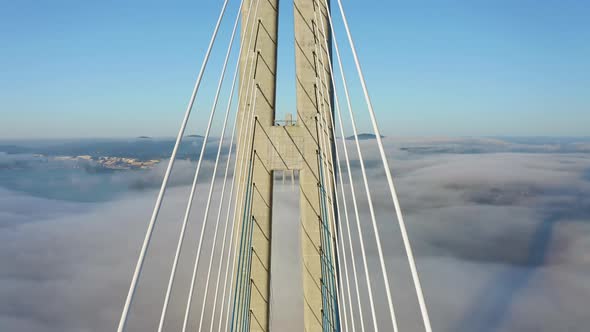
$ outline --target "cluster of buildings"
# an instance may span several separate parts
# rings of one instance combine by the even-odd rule
[[[97,163],[97,166],[102,167],[108,169],[118,170],[137,169],[148,169],[153,167],[161,161],[159,160],[148,160],[146,161],[133,158],[117,157],[104,157],[104,156],[96,158],[88,155],[82,155],[78,156],[59,156],[54,158],[54,160],[63,161],[91,162]]]
[[[115,157],[100,157],[95,160],[100,166],[110,169],[148,169],[153,167],[161,161],[159,160],[150,160],[144,161],[133,158]],[[85,157],[84,155],[79,157]]]

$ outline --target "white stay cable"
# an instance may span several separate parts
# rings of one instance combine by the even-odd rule
[[[229,227],[229,219],[225,222],[224,230],[224,234],[222,240],[222,247],[220,253],[220,257],[216,280],[216,283],[214,295],[214,302],[212,308],[213,309],[211,317],[210,327],[210,331],[213,331],[214,320],[216,312],[219,289],[222,265],[225,255],[225,249]],[[222,203],[225,196],[225,192],[231,159],[235,137],[235,134],[237,130],[237,113],[234,122],[228,155],[227,159],[226,170],[220,199]],[[223,204],[220,203],[217,218],[218,224],[221,218],[221,214],[223,209]],[[227,208],[229,209],[232,203],[233,189],[229,196]],[[230,244],[232,242],[233,234],[233,230],[229,241]],[[228,262],[229,260],[229,252],[228,254]],[[234,175],[235,173],[235,166],[234,168]],[[234,164],[237,165],[237,162]]]
[[[342,77],[348,107],[359,160],[370,213],[372,225],[375,237],[378,253],[380,265],[384,281],[391,321],[393,326],[394,332],[398,332],[397,320],[395,314],[387,272],[384,259],[379,230],[377,226],[373,202],[369,185],[364,161],[358,137],[358,133],[354,116],[347,84],[341,58],[338,45],[336,39],[331,15],[329,14],[330,25],[332,28],[332,33],[334,36],[334,45],[339,66]]]
[[[212,251],[209,261],[205,289],[202,302],[202,307],[199,322],[198,332],[202,330],[202,325],[206,307],[209,289],[209,285],[213,263],[218,234],[221,210],[223,205],[223,196],[220,200],[217,219],[215,225],[213,240]],[[225,134],[226,127],[232,105],[233,98],[235,91],[239,70],[239,65],[242,53],[244,48],[240,46],[240,50],[237,57],[237,61],[231,86],[232,86],[231,92],[229,98],[219,145],[215,164],[217,165],[221,155],[223,138]],[[204,218],[208,218],[209,208],[210,202],[213,192],[217,168],[216,167],[212,177],[206,212]],[[225,188],[230,162],[229,157],[231,157],[231,146],[225,172],[222,194],[223,195]],[[243,4],[243,0],[238,11],[238,18],[234,27],[233,33],[234,35],[237,30],[241,9]],[[234,129],[232,135],[232,145],[235,132],[238,112],[236,112],[236,118],[234,121]],[[253,2],[250,2],[246,22],[248,22]],[[243,40],[246,38],[244,34],[241,39],[241,45],[243,45]],[[225,243],[223,241],[221,254],[222,256]],[[215,309],[215,304],[213,307],[213,313]],[[225,229],[227,232],[227,222]],[[224,234],[224,241],[225,239],[226,231]],[[221,256],[220,263],[223,257]]]
[[[339,107],[337,103],[336,113],[339,121],[340,131],[342,139],[342,144],[344,152],[351,193],[355,215],[356,223],[364,269],[365,271],[365,282],[366,280],[373,325],[376,332],[378,328],[374,302],[370,277],[368,268],[367,259],[359,213],[354,184],[348,151],[346,146],[346,142],[342,117]],[[359,289],[355,259],[356,256],[353,253],[353,243],[351,235],[351,230],[349,224],[347,224],[347,230],[351,253],[357,300],[359,304],[359,311],[362,331],[364,331],[364,324]],[[334,77],[333,67],[330,59],[328,59],[331,73],[331,78],[336,100],[338,100],[336,92],[336,85]],[[332,39],[334,44],[337,45],[333,27],[332,27]],[[325,23],[323,23],[323,17],[321,17],[323,27]],[[341,195],[345,197],[343,190]],[[327,16],[330,17],[329,11]]]
[[[227,218],[225,224],[220,257],[216,280],[213,308],[211,317],[210,328],[210,332],[212,332],[214,324],[218,298],[221,274],[222,269],[228,230],[230,224],[229,217],[229,207],[231,206],[235,182],[232,181],[231,189],[229,194]],[[228,172],[232,154],[235,136],[237,129],[239,111],[236,111],[232,132],[225,173],[220,202],[224,200]],[[251,2],[246,19],[245,18],[246,27],[250,19],[253,1]],[[221,217],[223,204],[220,204],[217,216],[217,223],[219,223]],[[235,226],[232,226],[231,236],[228,243],[232,244],[233,240]],[[238,164],[236,157],[233,174],[235,177]],[[238,60],[246,46],[242,43]],[[230,251],[228,251],[227,262],[227,266],[229,267],[231,244],[230,247]],[[236,67],[236,71],[234,74],[234,85],[236,81],[238,72]],[[240,92],[244,85],[243,80],[240,84]],[[241,96],[239,96],[237,105],[239,110],[240,100]],[[240,131],[239,135],[242,135],[242,130],[243,126],[240,126]],[[250,43],[253,37],[250,34]],[[259,6],[257,4],[256,13]],[[231,108],[231,103],[227,106]],[[242,71],[245,73],[246,68]],[[223,308],[223,304],[222,302],[221,308]],[[233,91],[230,101],[233,96]],[[222,325],[220,321],[219,326]]]
[[[338,200],[336,199],[336,210],[330,207],[331,221],[329,224],[330,233],[331,237],[326,240],[330,242],[331,255],[337,259],[340,263],[339,265],[343,267],[342,258],[338,249],[336,241],[333,241],[338,234],[336,224],[336,213],[340,216],[340,208]],[[344,296],[339,287],[343,287],[344,285],[341,273],[338,273],[338,283],[335,287],[336,297],[339,304],[338,307],[339,317],[344,319],[344,331],[349,331],[348,319],[347,315],[346,306],[343,296]],[[332,205],[334,202],[333,190],[336,188],[335,173],[324,161],[325,174],[331,173],[330,179],[332,180],[330,183],[326,184],[327,179],[324,179],[324,191],[329,191],[329,199]],[[320,126],[322,133],[319,135],[324,136],[326,129],[330,133],[329,126],[325,120],[325,109],[321,116],[322,122]],[[321,150],[328,151],[328,149],[325,136],[321,143],[323,146]],[[331,267],[334,271],[334,275],[336,278],[336,266],[332,265]],[[324,85],[321,81],[320,84]]]
[[[346,285],[346,292],[348,296],[348,305],[350,312],[350,319],[353,332],[355,329],[355,324],[352,299],[351,294],[346,251],[344,244],[342,230],[335,235],[340,239],[341,250],[338,254],[338,258],[340,261],[340,265],[344,270]],[[334,172],[333,171],[332,182],[333,189],[337,191],[336,176],[342,181],[342,177],[340,166],[340,158],[337,148],[334,148],[337,164],[338,162],[338,173]],[[336,208],[339,218],[342,216],[341,209],[338,198],[331,195],[332,200],[334,200],[336,204]],[[328,41],[322,21],[322,34],[315,33],[319,36],[324,36],[324,43],[328,51]],[[349,329],[348,322],[346,318],[346,312],[345,301],[342,300],[343,309],[345,318],[345,327],[348,332]],[[345,197],[343,197],[345,219],[348,225],[349,220]],[[329,131],[334,140],[336,138],[335,129],[331,120],[331,127],[328,123],[326,127],[330,127],[331,131]],[[322,69],[325,66],[325,57],[320,45],[320,56],[322,65]],[[336,93],[335,86],[333,90],[335,103],[339,109],[339,102]],[[333,119],[333,106],[328,102],[330,119]],[[327,78],[326,71],[322,70],[324,79],[328,87],[331,86]],[[334,224],[332,229],[336,230],[336,219],[333,213],[332,215]],[[316,24],[321,24],[315,11],[314,13]],[[342,288],[344,286],[341,273],[339,275],[340,279],[339,282]],[[323,120],[325,124],[327,116],[324,111]],[[315,0],[316,8],[320,8],[320,4]],[[344,193],[344,187],[342,182],[342,193]],[[331,66],[330,62],[327,66]]]
[[[246,130],[246,138],[250,137],[249,136],[250,128],[252,128],[252,139],[245,140],[245,143],[252,143],[253,138],[254,134],[253,126],[255,125],[255,110],[257,98],[258,91],[257,84],[254,84],[255,89],[253,91],[253,100],[250,104],[251,106],[251,110],[249,116],[248,122],[245,122],[247,127]],[[234,247],[234,251],[232,267],[232,271],[236,271],[236,267],[238,252],[239,238],[240,237],[236,236]],[[225,317],[225,327],[224,331],[228,331],[229,319],[230,316],[229,313],[231,305],[231,301],[228,300],[226,309],[228,314]],[[230,281],[229,288],[226,289],[232,292],[234,279],[230,277]],[[236,218],[236,212],[238,204],[235,204],[233,211],[233,215],[234,221]],[[236,199],[236,203],[241,202],[245,197],[245,195],[242,195],[242,199]],[[243,161],[247,159],[245,156],[241,158],[241,166],[243,166]],[[240,181],[242,180],[242,175],[246,176],[246,172],[241,172]],[[224,319],[223,318],[223,310],[220,316],[220,320]],[[225,300],[225,296],[221,297]],[[219,326],[221,328],[221,321]],[[249,145],[245,145],[245,149],[246,147]],[[227,272],[225,276],[228,276]],[[225,288],[223,293],[225,294]]]
[[[319,91],[320,87],[319,77],[316,71],[315,82],[316,88],[314,89],[316,101],[316,105],[317,111],[315,118],[316,122],[316,126],[318,137],[318,145],[319,149],[318,152],[319,156],[318,165],[323,169],[319,172],[323,172],[325,162],[322,157],[323,141],[323,135],[320,131],[319,124],[319,115],[323,106],[323,96],[321,96]],[[322,308],[327,318],[327,324],[330,325],[332,324],[332,310],[326,312],[330,308]],[[314,54],[314,63],[316,70],[320,67],[317,60],[317,40],[313,40],[316,46],[315,50],[316,54]],[[329,283],[331,279],[322,281],[326,284],[326,292],[329,293],[330,291],[330,287]],[[325,190],[325,185],[322,178],[318,184],[322,187],[321,189]],[[322,243],[321,246],[326,247],[321,250],[328,250],[327,246]],[[320,191],[319,196],[326,196]],[[320,218],[320,222],[323,224],[324,219]],[[328,294],[328,300],[330,300],[332,296]],[[328,272],[322,272],[327,276]],[[328,239],[323,242],[331,241]],[[323,198],[319,197],[320,201]],[[333,253],[329,252],[330,256]],[[322,228],[326,226],[321,225]],[[328,218],[326,215],[324,218]],[[326,232],[323,229],[322,232]],[[324,209],[320,208],[322,210]]]
[[[343,234],[343,230],[339,230],[337,236],[340,241],[341,250],[339,252],[340,265],[343,269],[345,275],[346,289],[346,293],[348,297],[348,307],[351,321],[350,325],[352,326],[351,331],[355,330],[355,325],[353,306],[350,287],[350,280],[348,270],[347,257]],[[342,175],[340,167],[340,158],[337,149],[335,148],[336,159],[338,164],[338,172],[332,177],[333,187],[337,189],[336,181],[336,177],[340,178],[342,188],[341,191],[344,195],[344,189],[342,181]],[[344,210],[345,219],[348,224],[349,222],[348,212],[345,199],[343,200],[344,208],[339,205],[339,201],[337,197],[335,197],[336,207],[339,218],[341,215],[341,210]],[[332,125],[331,131],[333,136],[335,137],[334,127]],[[343,285],[342,278],[339,283]],[[344,306],[343,311],[347,310]],[[358,304],[360,307],[360,302]],[[349,329],[347,325],[347,330]],[[364,327],[362,329],[364,332]],[[346,326],[347,324],[345,320]]]
[[[226,309],[225,304],[227,290],[231,292],[233,286],[233,280],[229,273],[230,262],[233,255],[232,271],[236,270],[236,262],[238,242],[239,239],[237,235],[234,242],[234,237],[236,230],[239,232],[238,226],[241,230],[241,225],[236,225],[236,208],[241,205],[244,198],[241,188],[242,178],[246,175],[243,168],[245,157],[240,158],[239,164],[236,156],[236,164],[234,170],[234,180],[232,183],[230,191],[230,201],[233,194],[236,183],[238,183],[238,190],[234,202],[234,209],[227,209],[226,219],[226,223],[229,223],[230,215],[233,219],[233,226],[229,242],[230,246],[224,274],[224,280],[218,327],[218,331],[221,332],[221,327],[223,323],[225,309],[228,313],[225,317],[225,329],[226,331],[229,323],[229,310],[232,302],[228,300]],[[245,94],[246,100],[246,110],[243,116],[248,121],[241,120],[239,137],[241,137],[236,155],[244,152],[249,143],[249,135],[250,127],[246,124],[250,123],[253,116],[255,104],[251,106],[256,100],[257,92],[256,85],[253,78],[253,72],[256,60],[252,59],[249,64],[244,64],[240,86],[240,92],[238,106],[241,108],[242,90],[247,80],[246,91],[252,91]],[[253,54],[257,54],[256,50],[252,50],[253,34],[255,25],[253,22],[247,50]],[[254,19],[256,21],[260,0],[257,2]],[[234,249],[232,252],[232,241],[234,244]],[[244,75],[248,69],[248,76]],[[228,287],[228,279],[230,279],[229,289]],[[245,134],[243,137],[244,129],[245,127]]]
[[[145,259],[145,256],[149,247],[154,227],[160,211],[162,203],[167,187],[170,175],[174,165],[177,153],[185,131],[196,97],[198,91],[215,41],[219,30],[220,25],[226,10],[229,0],[225,0],[223,5],[212,36],[191,96],[178,134],[175,143],[163,180],[155,205],[142,246],[126,299],[117,330],[119,332],[123,332],[125,329],[131,304],[133,300]]]
[[[325,176],[321,178],[324,191],[324,195],[329,190],[329,198],[332,205],[334,201],[332,183],[326,185],[327,179],[324,178],[330,173],[333,175],[329,177],[334,178],[334,171],[327,159],[328,154],[328,150],[325,136],[329,133],[328,125],[326,121],[326,95],[324,89],[324,82],[318,72],[316,75],[316,82],[318,82],[320,98],[317,102],[322,103],[318,107],[321,133],[319,133],[320,147],[320,155],[323,154],[321,167],[323,166],[325,170]],[[315,42],[315,54],[314,58],[316,63],[316,68],[321,71],[325,80],[327,81],[326,75],[325,62],[322,61],[320,66],[319,55],[323,56],[323,50],[318,45],[319,35],[317,27],[317,12],[318,6],[315,6],[314,15],[316,20],[312,24],[314,28]],[[335,220],[336,220],[333,206],[330,206],[329,210],[331,214],[332,223],[329,223],[330,237],[325,241],[329,243],[330,255],[335,258],[339,258],[338,251],[336,245],[332,240],[332,236],[336,234]],[[339,317],[343,318],[345,327],[345,332],[349,330],[344,301],[342,300],[342,296],[339,290],[339,285],[342,285],[342,277],[340,273],[339,278],[338,285],[333,285],[336,293],[336,300],[343,306],[338,306]],[[333,263],[330,267],[334,273],[334,278],[336,278],[336,267]],[[328,101],[328,107],[331,111],[331,106]],[[335,205],[338,209],[338,204]],[[335,280],[330,281],[335,283]]]
[[[363,91],[368,108],[371,121],[377,141],[380,153],[387,179],[390,191],[395,208],[400,230],[405,248],[419,304],[426,332],[432,332],[431,324],[428,312],[414,257],[399,201],[393,181],[393,179],[383,144],[370,97],[368,91],[364,76],[352,37],[341,0],[338,0],[341,14],[353,55],[358,74],[359,75]]]
[[[336,213],[340,219],[341,213],[341,208],[338,199],[333,194],[332,189],[330,192],[331,200],[335,201],[336,209],[331,209],[332,222],[331,225],[333,238],[329,241],[335,240],[333,242],[333,252],[339,264],[339,269],[337,270],[335,266],[333,271],[338,271],[338,284],[336,288],[338,303],[341,303],[338,307],[340,317],[343,317],[344,323],[344,331],[349,331],[351,330],[349,326],[347,312],[347,307],[353,305],[350,301],[350,284],[348,279],[347,262],[345,261],[346,255],[344,247],[338,250],[338,242],[335,238],[342,239],[341,231],[337,231],[336,222]],[[331,181],[330,185],[336,190],[336,173],[333,172],[331,178],[330,176]],[[354,317],[350,316],[352,329],[354,332]],[[346,277],[346,285],[341,272],[342,267],[344,269],[344,273]],[[349,302],[347,306],[345,297],[345,293],[349,294]],[[345,290],[345,285],[346,287],[346,293]]]
[[[353,304],[351,296],[350,283],[345,245],[343,237],[343,230],[340,230],[337,235],[340,241],[341,249],[339,252],[340,265],[343,269],[345,275],[346,287],[348,298],[348,309],[349,309],[352,331],[355,331],[355,324],[353,308]],[[342,173],[340,167],[340,158],[337,148],[334,149],[338,166],[337,173],[334,173],[332,178],[333,188],[337,189],[336,178],[338,177],[341,182],[341,191],[344,195],[344,189],[342,177]],[[346,200],[343,195],[343,202],[344,206],[343,208],[339,205],[339,201],[336,196],[334,199],[336,203],[336,209],[339,217],[342,215],[340,211],[344,210],[345,219],[347,224],[349,223],[348,211],[346,205]],[[332,136],[335,137],[334,125],[331,129]],[[356,293],[359,295],[359,301],[358,305],[360,306],[360,294]],[[338,102],[336,99],[336,107],[339,107]],[[340,284],[344,285],[341,278]],[[336,229],[336,225],[333,225],[334,229]],[[342,310],[346,311],[345,306]],[[346,321],[344,325],[348,325]],[[335,221],[335,216],[333,216],[333,217]],[[341,302],[344,304],[344,300]],[[364,332],[364,327],[362,329]]]
[[[221,90],[224,81],[225,75],[231,54],[233,43],[235,39],[238,23],[241,13],[241,5],[236,17],[236,23],[231,37],[216,92],[206,133],[195,175],[195,179],[187,207],[185,219],[188,220],[192,206],[192,200],[196,190],[197,178],[202,161],[205,153],[205,149],[213,117],[218,103]],[[192,303],[192,298],[194,295],[194,291],[204,237],[208,221],[208,215],[211,204],[211,202],[215,177],[213,177],[205,209],[202,226],[196,253],[188,296],[183,324],[182,332],[186,332],[188,325]],[[217,161],[214,170],[214,175],[216,175],[218,160]]]
[[[223,291],[221,297],[222,301],[220,307],[220,313],[218,325],[218,330],[221,331],[224,310],[228,283],[228,279],[232,279],[232,285],[230,285],[230,291],[233,286],[233,280],[229,274],[229,269],[232,256],[234,252],[233,261],[233,270],[235,270],[236,258],[235,252],[232,249],[232,243],[236,242],[233,249],[237,250],[238,237],[234,240],[235,232],[239,230],[236,224],[236,210],[237,202],[241,201],[238,193],[237,192],[234,202],[233,216],[232,214],[232,210],[228,208],[226,214],[226,224],[230,223],[230,215],[233,220],[231,233],[229,241],[228,240],[229,245],[225,270],[224,275]],[[236,182],[236,178],[241,180],[243,173],[242,169],[243,163],[243,157],[240,161],[240,166],[238,170],[238,160],[236,159],[234,170],[234,179],[232,183],[229,196],[231,201],[235,187]],[[242,129],[244,129],[245,125],[240,125],[240,137],[247,137],[242,135]],[[247,141],[245,141],[244,147],[247,147]],[[242,140],[240,140],[240,148],[242,145]],[[230,301],[228,301],[228,310],[229,308]]]
[[[249,134],[251,128],[247,124],[251,122],[254,118],[254,112],[257,93],[256,85],[252,76],[255,63],[254,59],[248,64],[244,65],[244,73],[249,66],[246,91],[252,91],[245,94],[246,98],[246,111],[244,117],[248,121],[243,121],[240,125],[240,137],[248,139],[241,139],[237,154],[244,153],[244,151],[250,143]],[[237,181],[238,185],[238,192],[234,201],[234,210],[228,209],[226,216],[226,223],[228,223],[231,215],[234,223],[229,243],[234,243],[232,271],[236,270],[236,263],[238,242],[239,238],[233,239],[237,229],[235,224],[236,220],[236,208],[242,204],[244,197],[240,190],[242,179],[245,174],[243,167],[246,157],[241,157],[239,163],[237,180],[233,180],[230,192],[230,197],[233,197],[234,188]],[[218,328],[221,332],[222,321],[224,317],[223,314],[226,309],[229,312],[231,301],[227,301],[227,308],[225,308],[226,291],[233,289],[233,279],[229,274],[229,268],[232,255],[232,250],[230,245],[226,266],[220,315]],[[251,49],[253,38],[252,38],[254,27],[253,23],[248,49]],[[229,315],[226,315],[225,327],[226,331],[229,323]],[[240,84],[242,89],[246,80],[243,78]],[[246,132],[244,137],[242,134],[245,127]],[[234,167],[234,178],[237,170]],[[227,288],[229,278],[231,281],[228,288]],[[258,6],[260,1],[257,1],[256,13]],[[252,54],[258,54],[253,49]],[[242,98],[242,93],[240,93],[239,100]],[[238,102],[238,107],[241,107],[240,102]],[[236,167],[238,163],[236,158]],[[241,225],[238,226],[241,230]],[[233,210],[233,216],[231,213]]]
[[[325,157],[326,153],[325,146],[325,131],[320,118],[323,118],[324,101],[324,97],[321,80],[316,75],[316,84],[321,91],[317,97],[318,93],[316,89],[316,96],[318,103],[322,103],[318,107],[319,112],[316,116],[316,120],[318,124],[319,145],[320,149],[319,151],[321,162],[319,167],[323,168],[324,177],[320,180],[323,191],[320,195],[326,196],[326,192],[330,190],[329,185],[327,185],[325,177],[329,171],[329,167]],[[334,295],[339,303],[342,303],[338,287],[334,285],[336,281],[332,279],[328,270],[326,273],[328,275],[325,281],[327,283],[328,293],[331,292],[331,286],[334,286],[336,294],[328,294],[328,298],[330,302]],[[323,241],[326,243],[324,250],[332,257],[338,257],[332,245],[332,238],[329,237]],[[329,205],[327,201],[329,197],[324,197],[324,202],[326,205],[326,214],[331,212],[333,218],[334,218],[333,209]],[[346,315],[342,314],[340,305],[339,307],[338,305],[339,317],[344,317],[346,327],[347,325]],[[335,275],[336,268],[332,261],[329,268],[334,272],[334,279]],[[333,232],[331,223],[328,222],[328,230],[329,236]],[[336,329],[336,323],[330,318],[330,323]],[[316,64],[316,68],[319,68],[317,55],[315,56]],[[324,219],[330,219],[329,215],[326,215]],[[333,310],[330,310],[330,316],[333,316]],[[317,43],[316,45],[316,52],[317,54]],[[327,226],[322,225],[322,228]],[[328,308],[324,308],[326,311]]]
[[[357,271],[353,244],[351,236],[350,222],[349,217],[346,196],[344,190],[343,174],[338,149],[334,149],[335,151],[338,169],[339,178],[341,189],[341,194],[343,202],[349,245],[349,249],[352,257],[353,277],[355,285],[356,296],[358,307],[361,327],[361,331],[365,332],[362,304],[360,297],[360,287],[359,287]],[[347,283],[349,307],[352,327],[354,332],[355,326],[354,320],[353,305],[351,295],[347,264],[345,244],[343,237],[345,236],[342,233],[340,238],[343,256],[344,268]],[[335,107],[339,115],[340,113],[340,106],[335,83],[332,76],[332,84],[334,93]],[[332,127],[332,135],[336,137],[334,125]],[[328,59],[331,75],[333,75],[331,68],[331,61]],[[345,142],[343,141],[345,152],[346,155],[347,153]],[[341,136],[344,137],[344,133],[341,128]]]
[[[215,290],[214,295],[214,302],[212,308],[210,331],[212,331],[213,327],[215,314],[217,306],[217,299],[218,295],[221,271],[223,262],[229,226],[229,222],[226,222],[224,228],[222,242],[222,246],[220,252],[220,256],[218,269],[217,273]],[[225,196],[225,192],[232,156],[233,146],[235,138],[235,134],[237,130],[237,121],[234,121],[227,160],[222,189],[217,219],[216,223],[220,222],[221,213],[223,209],[223,200]],[[228,202],[228,209],[232,202],[230,194]],[[213,254],[211,258],[213,260]]]

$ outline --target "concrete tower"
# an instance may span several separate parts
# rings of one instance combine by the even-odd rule
[[[243,7],[242,39],[246,49],[252,37],[250,48],[243,51],[240,61],[242,86],[239,109],[239,132],[243,133],[238,142],[237,162],[241,165],[242,178],[236,176],[237,185],[243,198],[239,202],[236,223],[240,258],[235,273],[236,283],[232,321],[232,331],[269,331],[271,260],[273,188],[273,171],[297,171],[299,175],[301,246],[305,331],[338,331],[337,303],[335,294],[337,269],[335,262],[333,225],[335,213],[331,199],[334,189],[332,185],[333,167],[332,151],[333,147],[331,103],[332,96],[328,58],[332,55],[326,47],[330,40],[326,4],[325,0],[293,0],[296,62],[297,111],[296,120],[279,126],[275,120],[279,0],[245,0]],[[257,5],[256,17],[246,21],[249,11],[253,16]]]

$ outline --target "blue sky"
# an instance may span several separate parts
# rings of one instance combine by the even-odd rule
[[[356,41],[383,134],[397,136],[462,136],[497,135],[572,136],[590,136],[590,2],[583,0],[527,0],[423,1],[343,0]],[[174,136],[180,122],[222,1],[152,1],[142,0],[114,1],[64,1],[2,0],[0,6],[0,138],[47,137],[97,137]],[[279,112],[293,112],[294,106],[293,63],[291,1],[282,1],[278,96]],[[201,133],[206,119],[238,0],[233,0],[203,89],[189,131]],[[358,85],[353,81],[354,101],[361,129],[370,130]],[[347,53],[345,64],[351,81],[355,73]],[[347,45],[340,28],[340,46]]]

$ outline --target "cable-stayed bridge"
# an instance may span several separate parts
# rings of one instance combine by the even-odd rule
[[[344,8],[340,0],[332,8],[329,0],[294,0],[296,115],[283,121],[276,120],[276,86],[279,9],[279,0],[241,0],[232,19],[230,0],[224,0],[178,134],[138,259],[118,326],[118,332],[125,331],[143,267],[176,159],[176,155],[184,135],[216,43],[220,43],[220,27],[228,20],[232,28],[194,175],[174,253],[170,256],[170,268],[160,311],[153,314],[159,316],[158,332],[165,331],[173,289],[177,280],[181,254],[185,247],[196,250],[189,283],[186,287],[182,331],[283,331],[286,327],[271,325],[273,310],[272,271],[273,185],[276,172],[297,173],[299,182],[301,272],[303,303],[303,327],[305,331],[398,331],[398,324],[383,247],[356,121],[356,116],[341,52],[350,51],[356,70],[353,74],[359,78],[366,107],[377,145],[393,207],[390,220],[398,223],[422,320],[415,330],[431,331],[431,324],[410,243],[378,125]],[[213,119],[222,111],[223,123],[206,201],[197,213],[193,213],[198,184],[204,182],[202,173],[205,151],[213,135]],[[383,284],[388,318],[378,317],[375,301],[375,284]],[[370,239],[377,250],[379,274],[371,273],[368,264],[366,241]],[[201,221],[197,243],[185,243],[188,224],[195,218]],[[362,177],[353,176],[351,157],[347,145],[351,143],[358,159]],[[370,218],[361,218],[361,209],[366,208],[359,201],[355,187],[363,189]],[[221,92],[228,82],[230,91],[226,107],[220,107]],[[347,39],[347,49],[341,49],[337,41],[339,32]],[[205,275],[203,293],[197,292],[198,275]],[[216,193],[218,172],[223,172],[221,191]],[[209,240],[212,244],[211,256],[202,255]],[[345,128],[351,128],[353,140],[345,140]],[[339,13],[341,32],[336,27],[334,13]],[[373,232],[372,237],[363,234],[365,224]],[[224,145],[230,146],[225,157]]]

